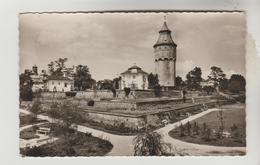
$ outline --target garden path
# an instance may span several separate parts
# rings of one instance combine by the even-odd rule
[[[164,142],[169,143],[171,144],[182,152],[187,153],[190,155],[224,155],[222,154],[228,155],[232,155],[240,153],[245,153],[246,147],[229,147],[217,146],[205,145],[190,143],[175,139],[171,137],[170,137],[168,133],[173,129],[179,127],[181,123],[185,124],[189,121],[191,121],[201,117],[209,113],[214,111],[218,111],[220,109],[214,108],[213,108],[191,116],[178,122],[171,124],[157,130],[155,131],[159,133],[163,136],[163,138]]]
[[[43,145],[47,143],[51,143],[57,140],[59,138],[50,138],[49,136],[43,135],[38,135],[41,137],[27,140],[23,139],[20,138],[19,141],[19,146],[20,148],[24,148],[28,146],[39,146]],[[40,125],[47,123],[48,122],[40,122],[42,123],[33,124],[24,126],[20,128],[19,129],[20,133],[23,130],[30,128],[37,125],[37,126]]]
[[[224,155],[222,154],[229,155],[236,155],[239,153],[245,153],[246,147],[227,147],[215,146],[195,144],[182,141],[173,138],[168,135],[169,131],[173,129],[179,127],[180,123],[184,124],[190,121],[194,120],[207,114],[211,112],[219,110],[220,109],[213,108],[191,116],[178,122],[170,124],[164,127],[157,130],[155,131],[159,133],[163,136],[163,138],[164,142],[172,144],[177,150],[190,155]],[[128,136],[111,134],[106,132],[90,128],[85,126],[79,125],[78,126],[78,131],[83,132],[91,132],[93,136],[102,138],[108,140],[113,144],[113,149],[106,155],[109,156],[133,156],[134,150],[133,140],[135,136]],[[36,117],[52,122],[54,120],[47,116],[43,115],[39,115]],[[30,112],[26,110],[19,110],[23,113],[25,113],[29,114]]]

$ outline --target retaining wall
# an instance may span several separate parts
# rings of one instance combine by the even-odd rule
[[[78,91],[74,98],[79,99],[96,99],[94,100],[103,99],[113,99],[113,94],[111,90],[89,90],[85,91]],[[135,91],[131,91],[128,97],[129,99],[140,98],[152,98],[156,97],[154,93],[154,91],[150,90],[133,90]],[[58,99],[62,99],[67,97],[65,93],[63,92],[42,92],[41,95],[41,97],[46,98]],[[161,94],[162,97],[172,97],[177,98],[181,97],[181,92],[179,91],[162,91]],[[117,90],[116,93],[116,98],[122,99],[125,98],[125,94],[124,90]]]

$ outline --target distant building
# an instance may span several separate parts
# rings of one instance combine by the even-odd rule
[[[168,27],[166,21],[165,21],[160,31],[159,32],[159,36],[157,42],[153,45],[154,50],[155,60],[155,73],[158,75],[159,83],[162,87],[162,89],[167,91],[168,90],[172,89],[175,85],[176,69],[176,49],[177,45],[174,42],[171,35],[171,31]]]
[[[31,78],[33,83],[32,88],[32,90],[33,92],[42,91],[46,89],[46,82],[45,84],[46,77],[44,76],[44,72],[43,72],[40,74],[38,74],[38,68],[35,64],[32,68],[32,71],[30,75]]]
[[[76,69],[73,65],[72,68],[63,68],[61,71],[63,75],[63,77],[67,77],[71,79],[74,79],[74,75],[76,71]]]
[[[136,90],[135,89],[147,90],[148,88],[148,73],[144,72],[141,68],[135,65],[131,67],[126,71],[122,73],[121,72],[121,76],[120,89],[129,88]]]
[[[59,76],[49,76],[47,82],[47,87],[48,91],[53,92],[65,92],[70,91],[74,89],[74,81],[71,79],[67,77]]]

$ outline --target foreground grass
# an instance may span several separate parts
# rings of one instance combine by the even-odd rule
[[[189,136],[186,134],[187,135],[181,137],[180,135],[179,128],[177,128],[169,132],[169,135],[174,138],[184,141],[192,143],[200,144],[204,144],[216,146],[237,146],[242,147],[246,146],[246,130],[245,111],[245,107],[240,105],[232,105],[228,106],[224,106],[221,108],[225,110],[223,111],[224,123],[224,131],[228,132],[232,132],[229,130],[234,123],[238,128],[239,132],[241,135],[241,139],[239,140],[233,138],[229,138],[217,139],[212,134],[210,140],[205,140],[200,137],[202,136],[197,135],[193,135]],[[218,112],[215,111],[210,113],[195,120],[191,122],[191,125],[193,125],[193,122],[197,122],[200,128],[202,128],[202,123],[206,123],[208,128],[218,130],[220,124],[219,120],[217,116]]]
[[[26,129],[25,129],[20,132],[20,138],[23,139],[27,140],[37,138],[39,138],[38,134],[37,136],[36,133],[36,128],[35,127],[31,127]]]
[[[39,122],[43,122],[46,120],[36,119],[32,119],[34,118],[30,115],[21,114],[19,115],[20,123],[19,127],[22,127],[27,125],[41,123]]]
[[[60,138],[58,140],[38,147],[34,147],[30,149],[29,148],[25,149],[20,149],[20,151],[21,155],[25,156],[40,157],[51,156],[49,157],[58,156],[102,156],[107,154],[113,147],[113,145],[108,141],[100,138],[94,137],[91,134],[78,132],[74,130],[70,130],[66,136],[62,135],[62,134],[57,126],[49,123],[48,124],[44,124],[44,126],[51,126],[49,127],[53,130],[50,135],[51,136]]]

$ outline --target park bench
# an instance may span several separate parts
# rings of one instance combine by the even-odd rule
[[[39,127],[39,128],[40,129],[36,130],[36,134],[38,134],[49,135],[50,131],[50,128],[43,127]]]

